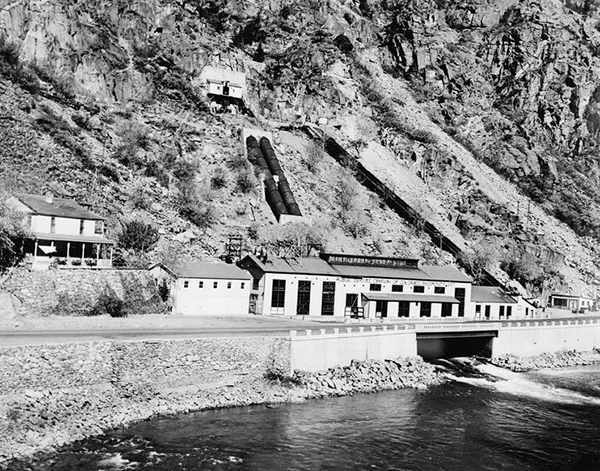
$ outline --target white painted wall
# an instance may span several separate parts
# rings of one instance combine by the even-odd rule
[[[173,310],[175,314],[186,315],[243,315],[248,314],[249,306],[249,297],[251,286],[251,280],[239,280],[180,278],[174,283],[173,298]],[[203,282],[203,288],[199,287],[199,282]],[[188,288],[184,287],[187,280]],[[216,282],[218,287],[213,287]]]
[[[521,322],[512,326],[499,328],[498,337],[493,340],[492,351],[492,356],[499,356],[505,354],[513,354],[521,356],[529,356],[544,353],[551,353],[567,349],[573,349],[581,351],[587,351],[600,347],[600,320],[595,319],[591,320],[545,321],[537,321]]]
[[[53,233],[63,235],[80,235],[80,229],[81,219],[59,217],[55,217],[55,229]],[[52,217],[44,215],[33,215],[31,219],[31,230],[34,232],[47,233],[51,233],[51,223]],[[92,220],[84,220],[84,230],[82,235],[91,236],[103,237],[103,233],[97,234],[95,232],[95,225],[96,221]]]
[[[359,279],[341,278],[337,276],[281,274],[266,273],[261,280],[260,293],[263,293],[262,300],[262,310],[257,311],[264,315],[276,315],[295,316],[296,312],[299,280],[306,280],[311,281],[311,299],[309,316],[321,316],[321,311],[323,288],[323,282],[331,281],[336,282],[335,297],[334,317],[345,317],[346,294],[352,293],[359,294],[368,292],[372,283],[381,285],[381,293],[392,293],[392,284],[404,285],[403,293],[413,294],[413,285],[425,286],[424,296],[436,296],[434,290],[436,286],[445,286],[445,293],[438,296],[454,296],[455,288],[465,288],[465,318],[474,318],[474,308],[469,301],[471,297],[471,283],[421,282],[413,280],[371,279]],[[284,310],[271,309],[273,280],[286,280],[286,288]],[[375,317],[374,301],[369,303],[364,298],[359,300],[359,306],[365,307],[365,315],[371,318]],[[388,305],[388,318],[398,318],[398,304],[391,301]],[[420,306],[411,301],[410,312],[410,318],[420,318]],[[432,318],[441,318],[441,304],[434,303],[432,307]],[[458,305],[453,305],[452,318],[458,318]]]
[[[337,366],[348,366],[353,359],[361,360],[372,359],[382,360],[416,356],[417,352],[415,331],[410,329],[382,330],[373,331],[354,327],[349,334],[346,329],[339,329],[337,333],[323,334],[318,331],[312,331],[312,335],[291,335],[291,370],[312,371],[320,371]]]

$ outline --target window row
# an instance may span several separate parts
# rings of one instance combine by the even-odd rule
[[[311,292],[311,281],[301,280],[298,283],[298,288],[296,310],[296,315],[308,315],[310,310]],[[336,282],[323,282],[322,288],[321,307],[321,315],[334,315],[334,309]],[[271,307],[277,309],[284,308],[285,304],[286,284],[286,280],[273,280],[271,300]]]
[[[512,306],[506,306],[500,305],[498,311],[499,315],[499,319],[504,319],[506,316],[506,319],[510,319],[512,315]],[[487,319],[491,317],[491,305],[484,305],[484,318]],[[476,316],[481,317],[482,309],[482,304],[477,304],[475,308],[475,312]]]
[[[382,285],[378,283],[371,283],[369,286],[369,291],[373,291],[378,292],[382,291]],[[391,292],[404,292],[404,285],[393,284],[391,288]],[[415,285],[413,287],[413,293],[425,293],[425,286]],[[445,294],[447,288],[437,286],[433,288],[435,294]]]
[[[200,289],[204,288],[205,281],[198,281],[198,285],[196,286]],[[189,288],[190,286],[190,282],[189,280],[185,280],[183,284],[184,289],[185,288]],[[219,284],[219,282],[215,281],[213,283],[213,289],[214,289],[218,288]],[[230,281],[228,282],[227,283],[227,289],[231,289],[232,287],[232,282]],[[240,282],[240,287],[241,289],[245,289],[245,282]]]

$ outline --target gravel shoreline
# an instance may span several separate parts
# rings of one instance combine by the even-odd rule
[[[67,390],[27,390],[21,394],[1,397],[0,416],[4,415],[7,419],[0,422],[0,469],[10,469],[10,462],[16,459],[22,460],[40,453],[48,453],[82,439],[101,434],[105,431],[162,415],[171,415],[204,410],[260,404],[298,402],[318,398],[405,388],[425,389],[429,386],[443,382],[442,377],[433,366],[425,362],[419,357],[387,361],[354,361],[350,366],[334,368],[324,372],[314,373],[297,372],[292,376],[272,374],[267,377],[223,385],[206,390],[202,385],[126,397],[113,388],[95,389],[72,388]]]
[[[297,372],[291,375],[272,373],[263,378],[222,385],[208,389],[201,385],[125,397],[119,391],[109,387],[92,389],[73,388],[62,390],[28,391],[14,396],[4,395],[0,404],[0,415],[7,419],[0,421],[0,469],[9,470],[15,461],[23,462],[36,455],[52,452],[85,438],[100,435],[106,431],[162,415],[172,415],[204,410],[252,405],[300,402],[312,399],[409,388],[422,389],[448,381],[444,373],[418,356],[393,360],[377,360],[353,361],[349,366],[332,368],[326,371],[313,373]],[[521,358],[514,355],[504,355],[489,361],[494,365],[517,371],[593,364],[600,363],[600,350],[590,352],[567,351]]]

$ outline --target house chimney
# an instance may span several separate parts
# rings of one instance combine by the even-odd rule
[[[45,195],[45,201],[50,204],[54,203],[53,202],[53,193],[51,192],[46,192]]]

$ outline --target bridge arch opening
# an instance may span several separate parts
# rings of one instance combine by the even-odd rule
[[[479,333],[476,335],[453,335],[449,334],[443,335],[417,335],[417,354],[426,360],[471,356],[478,356],[487,358],[491,358],[493,339],[498,335],[494,332],[485,334]]]

